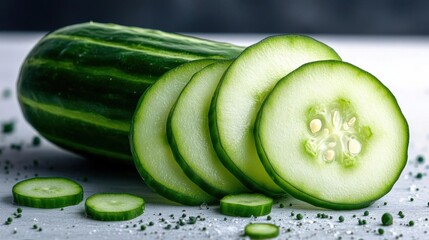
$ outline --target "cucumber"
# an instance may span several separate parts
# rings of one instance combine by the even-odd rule
[[[51,177],[42,178],[41,176],[36,178],[26,179],[14,185],[12,189],[13,197],[15,202],[20,205],[37,208],[59,208],[79,204],[83,198],[83,188],[77,183],[67,178]]]
[[[255,128],[255,136],[258,153],[265,168],[279,186],[295,197],[317,206],[333,209],[354,209],[366,207],[389,192],[399,177],[406,163],[409,138],[408,124],[391,92],[378,80],[370,74],[348,63],[336,61],[321,61],[306,64],[289,74],[279,82],[266,99],[259,112]]]
[[[170,112],[179,95],[194,74],[206,66],[214,62],[211,60],[198,60],[192,62],[183,64],[171,70],[164,75],[144,93],[139,102],[132,121],[130,137],[131,147],[134,159],[135,165],[146,184],[161,195],[173,201],[187,205],[199,205],[203,203],[213,203],[217,199],[204,191],[188,178],[175,160],[167,138],[167,120]]]
[[[209,118],[211,135],[215,149],[222,162],[227,166],[229,170],[247,186],[252,189],[266,194],[275,196],[284,194],[284,190],[277,186],[264,169],[257,155],[253,132],[254,124],[259,109],[264,99],[279,79],[306,62],[328,59],[341,60],[334,50],[324,44],[305,36],[284,35],[280,36],[269,37],[246,49],[231,65],[223,77],[213,98]]]
[[[87,215],[93,219],[103,221],[123,221],[132,219],[137,217],[144,213],[144,199],[135,195],[119,193],[98,193],[89,197],[85,202],[85,210]]]
[[[278,236],[279,234],[279,227],[273,224],[267,223],[251,223],[246,225],[244,234],[252,239],[265,239],[274,238]]]
[[[245,187],[224,167],[218,158],[211,142],[208,121],[208,115],[211,99],[224,72],[230,64],[230,60],[209,65],[194,75],[189,83],[184,88],[171,111],[167,128],[168,139],[172,150],[179,164],[188,177],[206,191],[216,196],[221,197],[230,194],[239,193],[247,191]]]
[[[234,216],[248,217],[253,216],[261,216],[269,214],[271,210],[273,202],[273,199],[264,195],[255,193],[245,193],[243,194],[229,195],[222,198],[220,202],[220,212],[225,215]]]
[[[38,42],[26,58],[21,68],[18,84],[18,99],[23,113],[27,121],[44,137],[57,145],[85,156],[100,158],[120,159],[132,161],[128,137],[132,115],[142,93],[167,71],[181,64],[198,59],[230,59],[236,57],[243,49],[242,47],[160,31],[91,22],[69,26],[50,33]]]

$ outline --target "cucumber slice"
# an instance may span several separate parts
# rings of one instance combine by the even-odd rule
[[[248,217],[253,216],[261,216],[269,214],[271,210],[273,202],[273,199],[264,195],[260,194],[248,194],[244,194],[228,195],[221,199],[220,204],[220,212],[225,215],[234,216]]]
[[[187,177],[176,161],[174,157],[168,142],[166,130],[168,116],[171,109],[184,87],[195,73],[215,61],[209,60],[199,60],[181,65],[171,70],[165,74],[143,94],[136,109],[131,126],[131,134],[130,138],[133,156],[137,169],[147,185],[163,196],[173,201],[188,205],[198,205],[202,203],[211,203],[215,201],[214,197],[205,192]]]
[[[170,114],[167,130],[169,142],[177,161],[189,178],[206,191],[216,196],[221,197],[226,195],[245,192],[246,188],[225,168],[218,158],[211,142],[208,121],[208,116],[211,99],[224,72],[230,64],[230,60],[209,65],[194,75],[189,83],[184,88]]]
[[[275,36],[266,39],[248,48],[234,61],[226,72],[214,96],[210,111],[210,130],[214,146],[221,160],[246,186],[269,195],[284,195],[284,190],[277,186],[263,168],[257,154],[254,139],[253,131],[257,113],[264,99],[277,82],[281,78],[304,63],[324,59],[340,59],[338,55],[329,47],[311,38],[303,36]]]
[[[59,208],[79,204],[83,198],[83,188],[76,182],[66,178],[52,177],[38,177],[21,181],[14,185],[12,189],[13,197],[15,202],[20,205],[37,208]]]
[[[399,177],[406,163],[409,138],[408,126],[395,98],[389,90],[378,80],[370,74],[350,64],[337,61],[322,61],[304,65],[281,80],[269,95],[259,113],[255,128],[255,136],[259,155],[266,169],[278,184],[295,197],[317,206],[334,209],[353,209],[366,207],[389,192]]]
[[[279,227],[273,224],[267,223],[251,223],[245,226],[245,235],[251,238],[252,239],[265,239],[274,238],[278,236],[279,234]]]
[[[88,216],[95,220],[106,221],[123,221],[132,219],[141,215],[144,211],[144,199],[135,195],[118,193],[99,193],[91,196],[86,200],[85,205],[85,210]]]

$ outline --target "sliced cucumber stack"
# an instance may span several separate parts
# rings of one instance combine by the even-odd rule
[[[141,215],[144,211],[144,202],[143,198],[133,195],[129,194],[117,193],[99,193],[91,196],[86,200],[85,205],[85,210],[88,216],[96,220],[105,221],[123,221],[132,219]]]
[[[222,197],[229,194],[239,193],[247,191],[245,187],[224,167],[218,158],[211,142],[208,121],[208,115],[210,107],[210,101],[223,74],[231,62],[226,61],[209,65],[194,75],[191,80],[183,90],[178,99],[170,114],[167,130],[169,142],[177,161],[189,178],[197,184],[203,189],[221,198]]]
[[[253,216],[261,216],[269,214],[271,210],[273,202],[273,199],[264,195],[260,194],[238,194],[234,195],[228,195],[221,199],[220,204],[220,212],[225,215],[234,216],[248,217]]]
[[[14,201],[19,205],[37,208],[59,208],[78,204],[83,200],[83,189],[77,182],[64,178],[45,177],[47,178],[38,177],[25,180],[15,184],[12,190]]]
[[[353,209],[365,207],[388,193],[400,175],[406,163],[409,137],[408,125],[392,93],[378,80],[370,74],[350,64],[337,61],[320,61],[304,65],[282,79],[268,96],[259,112],[255,130],[256,143],[259,155],[266,169],[278,185],[295,197],[317,206],[334,209]]]
[[[267,223],[251,223],[247,225],[246,224],[245,230],[245,234],[243,234],[253,239],[265,239],[274,238],[278,236],[279,234],[279,227],[273,224]]]
[[[223,77],[212,101],[209,118],[211,135],[214,146],[220,158],[230,171],[248,187],[267,194],[276,196],[285,194],[284,190],[275,184],[271,176],[267,174],[257,155],[253,132],[255,120],[259,109],[266,96],[277,82],[281,78],[303,64],[311,61],[332,59],[341,60],[334,50],[322,43],[308,37],[287,35],[270,37],[244,50],[242,54],[233,62]]]
[[[130,140],[136,167],[147,185],[163,196],[173,201],[188,205],[198,205],[202,203],[212,203],[217,199],[204,191],[186,176],[175,159],[168,142],[166,129],[169,113],[181,92],[194,74],[206,66],[214,62],[211,60],[200,60],[181,65],[166,73],[144,93],[139,102],[134,115],[132,123]]]

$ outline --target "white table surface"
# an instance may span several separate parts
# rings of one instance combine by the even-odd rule
[[[121,167],[88,160],[62,150],[43,139],[40,147],[31,147],[31,139],[38,134],[26,123],[21,114],[16,100],[15,85],[20,65],[28,52],[42,34],[0,33],[0,122],[15,121],[15,132],[9,135],[0,134],[0,148],[3,152],[0,156],[0,239],[210,239],[242,239],[243,227],[250,222],[267,222],[266,217],[244,218],[225,217],[219,213],[217,206],[204,207],[194,207],[182,206],[169,202],[147,188],[133,166]],[[314,207],[292,198],[281,199],[286,208],[280,208],[278,203],[273,206],[271,222],[281,226],[279,239],[429,239],[429,221],[424,220],[429,217],[429,195],[427,170],[429,166],[428,146],[429,142],[429,37],[379,37],[343,36],[315,36],[335,49],[345,61],[350,62],[374,74],[394,93],[410,125],[411,138],[408,163],[401,177],[391,192],[367,209],[351,211],[333,211]],[[22,218],[14,218],[13,223],[9,225],[3,224],[8,217],[12,217],[18,206],[12,202],[11,188],[16,182],[36,175],[41,176],[63,176],[77,180],[85,189],[85,198],[96,192],[128,192],[143,196],[146,201],[146,209],[143,215],[131,221],[119,222],[99,222],[85,217],[83,202],[75,206],[67,207],[62,211],[58,209],[48,210],[23,207]],[[248,45],[261,39],[264,35],[217,35],[199,34],[199,36],[241,44]],[[199,221],[195,224],[169,230],[163,228],[169,224],[174,227],[177,220],[184,213],[188,216],[201,216],[206,221]],[[380,217],[385,212],[390,212],[394,217],[394,225],[384,228],[384,235],[378,235],[375,231],[381,227]],[[20,143],[24,148],[20,151],[12,150],[9,146],[13,143]],[[422,155],[428,158],[423,164],[416,164],[416,155]],[[290,216],[291,212],[304,214],[304,219],[299,221]],[[317,213],[329,214],[334,219],[322,219],[316,218]],[[10,98],[2,98],[1,94],[4,89],[11,89]],[[140,232],[140,225],[152,222],[156,224]],[[364,226],[358,225],[358,218],[366,219],[368,223]],[[400,219],[397,214],[402,209],[406,218]],[[424,173],[423,179],[415,179],[416,173]],[[31,228],[35,224],[43,229],[39,232]],[[337,219],[341,214],[346,220],[340,224]],[[415,227],[406,226],[410,220],[414,220]],[[369,217],[362,216],[365,210],[369,211]],[[34,165],[36,159],[38,164]]]

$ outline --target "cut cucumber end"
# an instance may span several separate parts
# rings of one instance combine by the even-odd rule
[[[249,217],[252,216],[261,216],[269,214],[271,210],[273,202],[273,199],[264,195],[260,194],[237,194],[233,195],[228,195],[221,199],[220,204],[220,213],[231,216]]]
[[[337,61],[322,61],[305,64],[282,79],[268,96],[259,112],[255,130],[256,144],[260,158],[266,169],[273,177],[276,183],[295,197],[317,206],[334,209],[354,209],[366,207],[389,192],[399,177],[406,163],[409,138],[408,125],[392,93],[378,80],[370,74],[350,64]]]
[[[123,221],[132,219],[137,217],[143,214],[145,205],[144,199],[140,197],[133,195],[129,194],[109,193],[99,193],[91,196],[86,200],[85,205],[85,210],[88,216],[93,219],[103,221]]]
[[[267,223],[251,223],[247,225],[246,225],[244,234],[252,239],[265,239],[274,238],[278,236],[279,234],[279,227],[273,224]]]
[[[38,177],[25,180],[15,184],[12,190],[14,201],[19,205],[37,208],[59,208],[79,204],[83,198],[83,189],[78,183],[72,180],[65,178],[42,177]]]
[[[303,64],[308,62],[331,59],[340,60],[338,54],[330,47],[309,37],[289,35],[270,37],[247,48],[231,65],[225,73],[214,95],[210,111],[210,128],[213,144],[221,160],[227,168],[248,187],[262,193],[273,196],[280,196],[285,194],[284,190],[277,185],[263,167],[257,154],[253,132],[254,126],[258,111],[266,96],[280,79]]]

